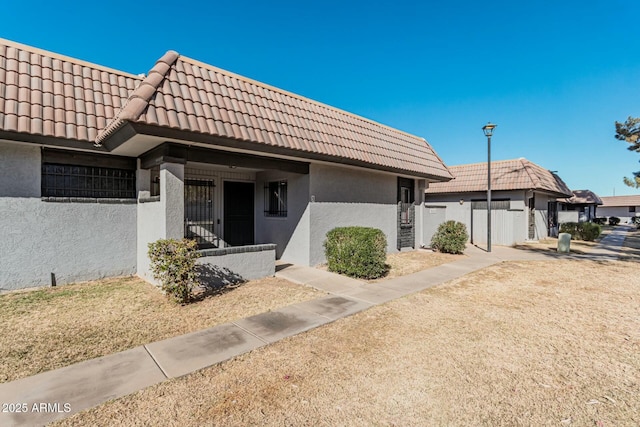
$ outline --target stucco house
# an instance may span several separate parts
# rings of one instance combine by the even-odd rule
[[[273,273],[275,258],[309,266],[324,262],[323,243],[327,231],[337,226],[358,225],[380,228],[387,235],[389,250],[419,245],[422,231],[416,217],[422,214],[414,205],[422,201],[428,183],[450,180],[452,175],[426,140],[312,100],[208,65],[170,51],[160,58],[147,75],[135,75],[0,39],[0,289],[12,289],[135,273],[149,280],[147,244],[161,238],[196,238],[206,254],[203,262],[224,266],[248,278]]]
[[[630,196],[606,196],[601,197],[602,203],[598,210],[599,216],[607,218],[613,216],[620,218],[621,223],[625,223],[630,222],[633,217],[640,216],[640,195],[632,195]]]
[[[590,190],[573,190],[573,196],[569,198],[558,198],[559,208],[559,222],[589,222],[597,217],[597,207],[603,203],[599,196]]]
[[[492,212],[492,243],[499,245],[510,245],[528,240],[538,240],[557,233],[558,197],[570,197],[573,193],[558,175],[521,157],[520,159],[491,162]],[[438,224],[445,220],[454,220],[464,223],[469,231],[471,243],[479,245],[487,244],[487,163],[481,163],[450,166],[449,169],[455,178],[447,182],[431,184],[426,190],[426,213],[433,218],[424,224]],[[431,232],[435,230],[427,230],[425,225],[425,232]]]

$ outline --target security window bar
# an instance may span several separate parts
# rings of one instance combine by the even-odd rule
[[[91,166],[83,166],[48,163],[42,163],[42,197],[49,197],[107,198],[136,198],[135,171],[122,169]]]
[[[264,215],[270,217],[287,217],[287,181],[276,181],[274,182],[269,182],[264,188],[265,193],[264,202]]]

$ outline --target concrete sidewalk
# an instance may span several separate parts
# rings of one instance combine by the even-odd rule
[[[527,260],[558,259],[558,254],[519,250],[506,247],[494,247],[492,254],[470,245],[460,260],[409,275],[370,284],[313,268],[279,263],[276,276],[326,291],[328,295],[317,299],[291,305],[280,309],[139,347],[0,385],[0,401],[7,412],[0,412],[0,426],[21,426],[40,425],[70,416],[74,413],[129,394],[171,378],[179,377],[216,364],[277,341],[334,321],[382,303],[426,289],[500,262],[510,260]],[[627,229],[618,228],[606,237],[590,254],[580,255],[581,259],[614,259],[619,252]]]

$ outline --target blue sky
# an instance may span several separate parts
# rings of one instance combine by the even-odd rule
[[[640,169],[640,157],[614,138],[614,121],[640,115],[640,59],[635,21],[640,12],[640,3],[635,0],[539,1],[526,2],[510,1],[321,1],[194,1],[190,2],[134,1],[68,2],[4,0],[1,37],[133,73],[147,72],[164,52],[172,48],[182,54],[328,104],[426,138],[448,165],[486,161],[486,139],[480,129],[488,120],[498,124],[492,142],[492,160],[524,157],[558,173],[572,189],[590,189],[603,196],[640,193],[622,184],[622,177]]]

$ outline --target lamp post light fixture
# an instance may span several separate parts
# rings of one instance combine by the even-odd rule
[[[491,139],[493,132],[497,125],[490,122],[482,127],[484,134],[487,138],[488,144],[488,153],[487,176],[487,252],[491,252]]]

